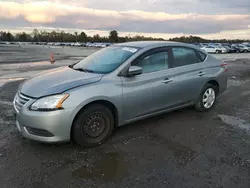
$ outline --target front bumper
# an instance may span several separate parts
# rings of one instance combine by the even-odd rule
[[[73,120],[71,116],[72,112],[73,109],[66,109],[54,111],[47,112],[31,111],[26,107],[28,106],[23,106],[19,111],[14,107],[16,114],[16,125],[19,131],[22,135],[23,137],[41,142],[51,143],[60,142],[66,142],[70,140],[71,125],[72,125]]]

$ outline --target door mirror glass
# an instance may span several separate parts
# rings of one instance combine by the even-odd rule
[[[133,76],[142,74],[142,68],[138,66],[131,66],[128,71],[128,75],[127,73],[128,76]]]

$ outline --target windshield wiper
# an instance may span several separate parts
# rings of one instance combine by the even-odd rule
[[[78,68],[74,69],[73,67],[73,70],[82,71],[83,72],[94,73],[94,71],[92,70],[82,68]]]
[[[73,68],[76,63],[72,64],[68,66],[69,68]]]

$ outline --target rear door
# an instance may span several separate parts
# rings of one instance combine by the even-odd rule
[[[192,102],[197,99],[198,96],[200,91],[204,85],[206,80],[205,64],[204,62],[206,58],[206,54],[192,48],[184,47],[179,46],[181,47],[172,47],[171,50],[173,57],[173,63],[171,71],[172,74],[168,76],[173,80],[173,81],[175,88],[172,88],[172,93],[173,91],[174,95],[172,95],[172,101],[176,101],[175,105],[181,105],[187,103]]]

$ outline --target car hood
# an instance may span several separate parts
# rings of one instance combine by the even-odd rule
[[[73,88],[93,83],[100,81],[103,75],[101,74],[88,73],[74,70],[68,67],[60,67],[62,68],[58,68],[47,71],[44,71],[38,74],[24,82],[20,87],[20,90],[23,94],[36,98],[49,95],[58,94]]]

